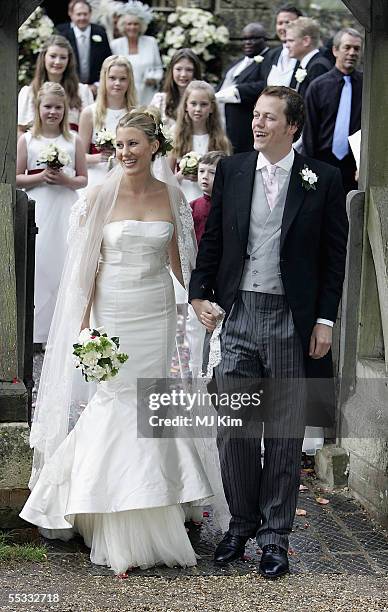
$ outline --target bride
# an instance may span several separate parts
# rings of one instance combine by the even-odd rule
[[[69,251],[48,342],[31,434],[31,444],[34,448],[34,461],[30,485],[32,492],[20,515],[25,520],[38,526],[46,537],[71,538],[74,532],[80,533],[91,550],[91,562],[110,566],[116,574],[123,575],[129,567],[146,568],[156,564],[191,566],[196,564],[196,557],[184,526],[185,515],[182,505],[200,505],[213,494],[196,447],[191,439],[137,438],[136,381],[140,378],[168,378],[175,340],[176,310],[172,280],[167,267],[167,260],[183,286],[187,285],[190,267],[195,261],[195,239],[188,207],[178,188],[168,182],[167,174],[161,182],[151,170],[154,158],[166,152],[166,141],[157,114],[135,108],[119,121],[117,132],[117,165],[103,185],[88,191],[86,197],[75,205],[72,213]],[[119,336],[121,349],[130,356],[116,377],[100,384],[89,402],[85,401],[85,385],[80,383],[70,355],[81,328],[104,326],[109,336]]]

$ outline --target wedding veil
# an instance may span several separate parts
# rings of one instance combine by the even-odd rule
[[[75,369],[72,355],[73,345],[78,339],[81,324],[93,290],[99,258],[104,226],[111,218],[123,174],[122,166],[116,166],[108,175],[103,185],[89,189],[74,205],[70,217],[69,244],[54,314],[48,338],[30,436],[30,444],[34,449],[33,465],[29,486],[33,487],[45,462],[49,459],[65,438],[72,426],[72,422],[81,411],[89,399],[90,386],[83,383],[79,370]],[[157,157],[153,165],[152,171],[155,177],[167,185],[174,222],[185,285],[187,289],[191,272],[194,267],[197,247],[190,208],[179,188],[178,184],[164,157]]]

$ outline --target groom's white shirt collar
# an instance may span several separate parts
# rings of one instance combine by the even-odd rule
[[[289,153],[285,157],[278,161],[275,165],[287,172],[287,173],[291,171],[294,161],[295,155],[293,147],[292,147]],[[260,170],[265,167],[272,163],[265,157],[263,153],[259,152],[257,161],[256,170]]]

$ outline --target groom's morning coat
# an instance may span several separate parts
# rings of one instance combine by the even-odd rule
[[[332,364],[331,351],[322,359],[314,360],[308,357],[310,337],[317,318],[335,321],[341,296],[345,269],[348,222],[345,205],[345,197],[339,170],[324,163],[295,153],[282,221],[280,248],[280,270],[286,298],[291,310],[295,326],[302,342],[307,376],[317,378],[332,376]],[[192,274],[189,293],[189,301],[196,298],[214,300],[229,314],[238,292],[246,258],[252,196],[258,152],[254,151],[231,156],[218,163],[212,196],[212,206],[198,253],[196,268]],[[300,172],[306,166],[317,175],[316,189],[306,190]]]

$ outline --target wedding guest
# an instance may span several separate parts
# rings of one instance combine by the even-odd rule
[[[205,230],[206,223],[211,207],[211,198],[216,170],[218,162],[228,156],[224,151],[210,151],[201,158],[198,168],[198,184],[203,194],[202,196],[190,202],[193,218],[195,232],[198,246]],[[192,377],[195,378],[201,374],[203,358],[203,350],[205,335],[205,329],[198,320],[193,308],[189,303],[186,327],[186,335],[190,353],[189,367]]]
[[[201,64],[199,59],[191,49],[184,48],[175,52],[171,59],[166,71],[164,82],[163,92],[156,93],[152,99],[150,105],[158,108],[165,126],[171,128],[175,125],[179,103],[188,84],[193,80],[201,80],[202,76]]]
[[[36,109],[32,130],[22,135],[18,140],[16,185],[24,189],[36,203],[35,211],[37,224],[39,231],[36,241],[35,264],[35,288],[34,343],[46,343],[54,310],[67,249],[67,237],[71,205],[78,199],[77,189],[85,187],[87,183],[87,174],[84,149],[79,136],[69,130],[68,119],[68,103],[65,91],[59,83],[45,82],[39,90],[36,99]],[[48,147],[54,144],[65,157],[63,167],[59,169],[52,169],[45,164],[39,163],[39,159]]]
[[[288,23],[304,15],[295,5],[285,5],[278,8],[276,15],[276,34],[279,39],[281,44],[271,49],[267,56],[266,60],[262,67],[262,74],[267,85],[279,85],[288,86],[292,88],[296,88],[295,73],[297,66],[297,59],[290,58],[288,50],[286,46],[286,34]]]
[[[298,68],[295,74],[296,84],[295,90],[304,98],[309,84],[317,77],[329,71],[332,67],[330,62],[321,52],[318,47],[320,40],[320,28],[318,23],[312,19],[307,17],[299,17],[298,19],[291,21],[287,27],[286,42],[286,46],[289,52],[289,57],[298,60],[299,64]]]
[[[357,30],[350,28],[345,28],[336,34],[333,41],[333,53],[336,58],[336,63],[334,68],[314,81],[309,88],[305,99],[306,107],[306,120],[303,136],[303,146],[305,153],[339,168],[341,172],[345,193],[357,188],[356,173],[356,163],[348,142],[348,137],[361,129],[362,85],[362,74],[356,68],[361,56],[363,42],[361,34]]]
[[[136,91],[139,104],[148,105],[158,88],[163,76],[163,68],[157,42],[154,37],[144,35],[148,25],[153,17],[151,8],[138,0],[129,0],[117,11],[121,15],[116,26],[123,36],[110,42],[112,50],[115,54],[126,56],[131,63],[134,75]]]
[[[91,4],[86,0],[71,0],[69,4],[68,10],[71,22],[60,24],[56,26],[57,31],[68,39],[75,53],[77,69],[81,83],[87,83],[95,96],[97,92],[97,85],[102,64],[105,59],[112,54],[105,29],[100,25],[91,23]]]
[[[82,111],[80,122],[80,135],[87,153],[86,158],[88,166],[88,182],[89,186],[102,183],[109,168],[109,159],[113,153],[114,144],[99,150],[96,146],[96,142],[99,132],[104,128],[114,135],[119,120],[137,104],[132,68],[126,57],[114,55],[105,59],[101,68],[100,83],[96,101]]]
[[[220,150],[227,153],[231,153],[231,145],[223,129],[213,87],[205,81],[190,81],[183,95],[178,109],[177,120],[174,130],[174,148],[170,157],[171,168],[176,171],[176,176],[188,202],[203,194],[198,184],[196,174],[186,175],[179,169],[179,162],[184,155],[192,151],[201,156],[211,150]],[[187,295],[175,281],[176,298],[177,304],[187,304]]]
[[[193,218],[195,232],[198,246],[205,230],[206,223],[211,207],[211,198],[216,170],[219,161],[227,156],[227,153],[223,151],[210,151],[201,157],[198,167],[198,184],[202,192],[202,196],[190,202]]]
[[[220,87],[216,95],[217,101],[224,107],[226,131],[232,143],[234,153],[238,153],[251,150],[253,146],[253,140],[251,125],[253,108],[258,95],[265,85],[262,75],[261,66],[270,50],[266,42],[267,36],[264,27],[259,23],[250,23],[242,29],[242,48],[244,55],[230,65],[227,69]]]
[[[78,131],[79,119],[81,110],[93,102],[93,96],[87,85],[80,83],[75,68],[75,58],[71,45],[63,36],[55,35],[49,38],[43,46],[36,63],[34,77],[31,85],[22,87],[18,97],[18,126],[19,134],[24,132],[33,124],[35,112],[35,99],[42,85],[47,81],[60,83],[65,90],[69,107],[69,122],[71,130]]]

